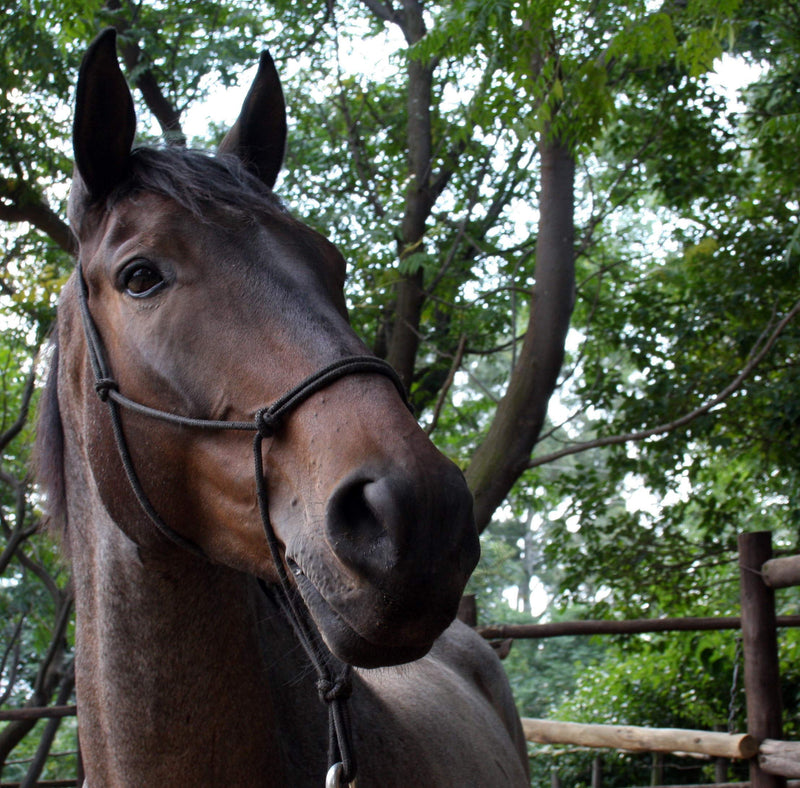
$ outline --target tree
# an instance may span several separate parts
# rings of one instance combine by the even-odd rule
[[[526,4],[518,5],[461,3],[442,8],[414,2],[398,6],[373,2],[349,5],[352,15],[370,11],[369,24],[399,27],[408,46],[392,77],[406,83],[407,112],[398,115],[398,104],[375,101],[381,90],[365,78],[341,77],[330,85],[343,121],[337,129],[328,124],[318,160],[323,178],[340,167],[348,149],[361,152],[345,189],[356,189],[348,213],[373,226],[367,237],[379,238],[385,224],[396,216],[397,262],[392,263],[394,302],[381,308],[381,322],[371,330],[376,348],[396,364],[422,409],[431,402],[430,380],[447,379],[446,370],[501,348],[496,404],[491,401],[463,460],[476,503],[476,519],[482,529],[529,465],[558,376],[575,295],[575,167],[600,138],[606,122],[620,111],[614,101],[633,102],[647,87],[634,77],[643,68],[651,75],[649,90],[668,87],[688,103],[696,89],[696,77],[722,48],[712,33],[733,9],[715,4],[683,14],[651,13],[638,4]],[[522,198],[539,214],[538,223],[516,243],[507,244],[502,234]],[[591,216],[584,237],[583,259],[594,241],[590,231],[626,196],[623,178],[602,214]],[[501,314],[513,313],[515,325],[487,326],[486,308],[473,309],[477,294]],[[362,154],[387,127],[397,130],[384,156]],[[404,195],[383,193],[376,183],[392,187],[399,170],[409,187]],[[316,204],[314,210],[330,216],[334,206]],[[335,28],[339,47],[347,47],[339,28]],[[323,73],[313,83],[317,91],[325,78]],[[539,201],[530,198],[538,182]],[[421,355],[416,374],[411,362]],[[349,199],[337,190],[335,200]],[[293,106],[302,115],[304,102]]]
[[[608,578],[609,552],[633,570],[617,580],[634,606],[646,602],[633,588],[662,589],[661,610],[678,604],[668,596],[669,576],[734,549],[736,532],[750,527],[775,529],[788,549],[796,550],[796,431],[792,426],[795,410],[798,270],[795,246],[794,185],[786,182],[772,159],[774,123],[761,124],[753,98],[772,92],[774,72],[755,83],[747,93],[756,112],[732,117],[713,104],[687,137],[685,113],[675,106],[658,121],[661,152],[640,171],[646,189],[655,189],[661,203],[684,218],[674,237],[675,246],[660,259],[638,262],[636,279],[625,275],[621,265],[606,272],[603,285],[614,295],[594,312],[592,324],[585,327],[584,357],[597,359],[595,370],[580,381],[577,402],[592,401],[597,413],[586,425],[591,445],[610,445],[600,464],[588,465],[581,456],[583,475],[580,486],[565,478],[561,494],[576,502],[569,514],[594,523],[589,538],[595,567]],[[636,480],[651,491],[661,506],[655,514],[614,508],[615,491]],[[747,30],[760,23],[760,9],[741,26]],[[588,564],[577,560],[574,571],[586,577]],[[618,135],[611,140],[628,151],[630,145]],[[658,104],[675,100],[653,93]],[[565,537],[566,522],[556,528]]]

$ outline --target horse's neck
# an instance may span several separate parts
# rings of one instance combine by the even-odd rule
[[[115,526],[97,504],[83,521],[72,519],[70,545],[75,581],[77,620],[77,650],[76,673],[82,742],[91,785],[289,785],[285,775],[287,720],[282,720],[283,730],[278,732],[267,672],[275,666],[267,666],[256,630],[252,593],[246,577],[187,555],[172,555],[170,562],[144,555]],[[279,672],[291,673],[294,668],[281,653],[267,658],[280,665]]]

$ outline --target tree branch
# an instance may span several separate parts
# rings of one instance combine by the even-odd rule
[[[393,23],[402,26],[402,17],[401,13],[394,9],[391,3],[384,3],[379,0],[361,0],[362,4],[366,7],[381,20]]]
[[[42,734],[33,759],[24,778],[20,784],[20,788],[34,788],[38,783],[38,779],[46,764],[56,734],[64,718],[60,717],[52,717],[48,721]],[[74,668],[72,661],[64,672],[55,704],[63,707],[69,701],[75,685]]]
[[[462,363],[467,338],[466,334],[462,334],[456,353],[446,380],[442,387],[436,403],[431,421],[425,431],[428,436],[432,434],[436,427],[448,392],[454,381],[455,375]]]
[[[759,351],[756,351],[758,342],[749,355],[749,360],[730,384],[704,404],[674,420],[648,429],[613,436],[609,436],[575,444],[560,450],[530,460],[527,465],[529,469],[553,462],[566,456],[584,452],[591,449],[631,442],[637,442],[682,428],[707,413],[727,399],[740,388],[770,351],[786,327],[800,312],[800,299],[779,322]]]
[[[20,637],[25,619],[24,614],[20,616],[0,661],[0,675],[5,675],[6,679],[6,686],[4,690],[0,695],[0,704],[6,703],[13,691],[16,681],[16,677],[19,664],[21,645],[21,639]],[[6,675],[6,668],[8,664],[8,672]],[[9,657],[11,660],[9,666]]]
[[[14,423],[0,435],[0,451],[4,451],[6,447],[21,431],[27,422],[31,402],[35,389],[37,365],[34,363],[26,381],[25,386],[23,390],[19,413]]]
[[[71,600],[65,598],[57,612],[54,630],[47,656],[40,665],[34,683],[33,692],[24,707],[40,707],[48,705],[53,693],[61,684],[65,674],[72,670],[71,665],[63,665],[63,658],[66,647],[65,634],[70,615]],[[38,721],[38,714],[36,718],[12,720],[0,730],[0,765],[4,764],[9,754],[17,745],[33,728]]]
[[[414,58],[407,58],[408,85],[406,143],[408,152],[409,180],[398,245],[401,260],[421,247],[432,205],[430,186],[432,143],[431,107],[432,101],[433,67],[431,63]],[[398,283],[396,305],[387,352],[387,360],[395,368],[404,384],[409,387],[412,382],[419,343],[419,327],[425,296],[423,289],[423,271],[421,267],[414,271],[404,274]],[[407,42],[411,46],[423,38],[426,32],[421,3],[417,0],[403,0],[404,8],[401,27]]]
[[[549,400],[556,385],[564,354],[564,342],[569,326],[574,300],[574,194],[575,160],[569,147],[557,138],[544,134],[540,142],[541,178],[539,223],[536,245],[535,283],[530,295],[530,311],[526,332],[517,363],[512,371],[507,390],[498,407],[488,433],[475,452],[465,474],[474,497],[476,522],[482,530],[527,465],[544,423]]]
[[[438,198],[442,193],[457,170],[460,159],[469,146],[473,136],[473,124],[472,119],[475,109],[492,84],[492,78],[497,68],[497,57],[496,53],[490,57],[479,83],[465,111],[467,130],[465,134],[457,139],[444,156],[442,166],[438,174],[431,178],[430,186],[431,198],[431,204],[435,203]],[[487,154],[487,162],[495,151],[491,150]],[[431,62],[432,69],[440,61],[436,60]],[[442,147],[441,143],[448,138],[443,136],[438,147]],[[438,155],[438,151],[432,156],[432,160]],[[512,171],[517,168],[509,167]],[[522,149],[522,144],[517,147]]]
[[[185,146],[186,138],[182,130],[179,112],[164,94],[150,67],[143,67],[145,60],[142,50],[132,39],[126,38],[130,25],[129,21],[120,19],[115,26],[120,36],[118,47],[129,73],[138,73],[134,83],[141,93],[148,108],[158,121],[165,139],[169,144]],[[106,6],[109,10],[118,11],[122,6],[121,0],[107,0]]]
[[[26,491],[23,485],[14,479],[12,485],[16,501],[16,511],[15,526],[7,535],[6,545],[0,554],[0,574],[3,574],[11,561],[17,554],[21,544],[30,536],[30,531],[25,529],[25,508],[27,501]],[[4,477],[3,481],[9,482]]]
[[[50,594],[57,605],[62,594],[61,590],[55,580],[40,562],[38,562],[26,555],[22,549],[19,548],[15,556],[22,566],[35,574],[40,580]]]
[[[384,218],[386,213],[374,184],[375,178],[375,168],[371,166],[366,152],[363,138],[359,130],[358,118],[353,119],[348,102],[342,76],[337,47],[337,81],[339,88],[339,92],[335,101],[345,121],[347,141],[356,175],[361,184],[370,205],[372,205],[377,218]],[[336,32],[338,37],[338,26]]]
[[[40,197],[35,203],[29,200],[21,201],[19,195],[8,193],[5,188],[0,188],[0,196],[11,202],[0,202],[0,220],[11,223],[27,222],[46,234],[63,250],[71,254],[74,250],[72,235],[68,225],[60,219]],[[4,187],[6,183],[0,182],[0,186]],[[26,193],[29,198],[31,193]]]

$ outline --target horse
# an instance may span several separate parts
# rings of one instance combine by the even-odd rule
[[[76,615],[76,697],[86,788],[161,786],[340,786],[411,786],[528,786],[526,745],[507,679],[493,651],[469,627],[453,621],[461,593],[480,553],[469,491],[460,470],[435,449],[408,408],[402,384],[386,363],[370,355],[349,324],[343,289],[346,261],[330,242],[292,216],[272,190],[285,158],[286,104],[275,65],[265,52],[240,114],[214,155],[181,147],[136,147],[134,102],[117,60],[115,32],[108,29],[87,48],[78,78],[73,131],[75,167],[67,213],[77,244],[77,266],[60,293],[50,369],[41,398],[37,440],[38,474],[49,512],[72,570]]]

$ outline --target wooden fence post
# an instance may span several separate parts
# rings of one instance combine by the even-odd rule
[[[714,759],[714,781],[717,783],[723,783],[728,782],[729,766],[729,759],[725,757],[719,756]],[[714,731],[722,732],[726,731],[727,727],[723,725],[718,725],[714,727]]]
[[[602,775],[602,757],[599,753],[593,760],[592,765],[591,788],[602,788],[602,784],[603,780]]]
[[[664,754],[660,752],[652,753],[651,777],[650,782],[650,786],[661,786],[664,782]]]
[[[477,626],[478,616],[476,594],[464,594],[460,600],[457,614],[457,618],[469,626],[474,628]]]
[[[741,593],[741,616],[744,662],[744,680],[746,699],[748,733],[759,740],[782,738],[782,705],[780,689],[774,596],[774,591],[764,583],[761,574],[763,564],[772,557],[771,532],[755,532],[740,534],[738,538]],[[786,779],[763,772],[756,759],[750,760],[750,780],[752,788],[786,788]]]

